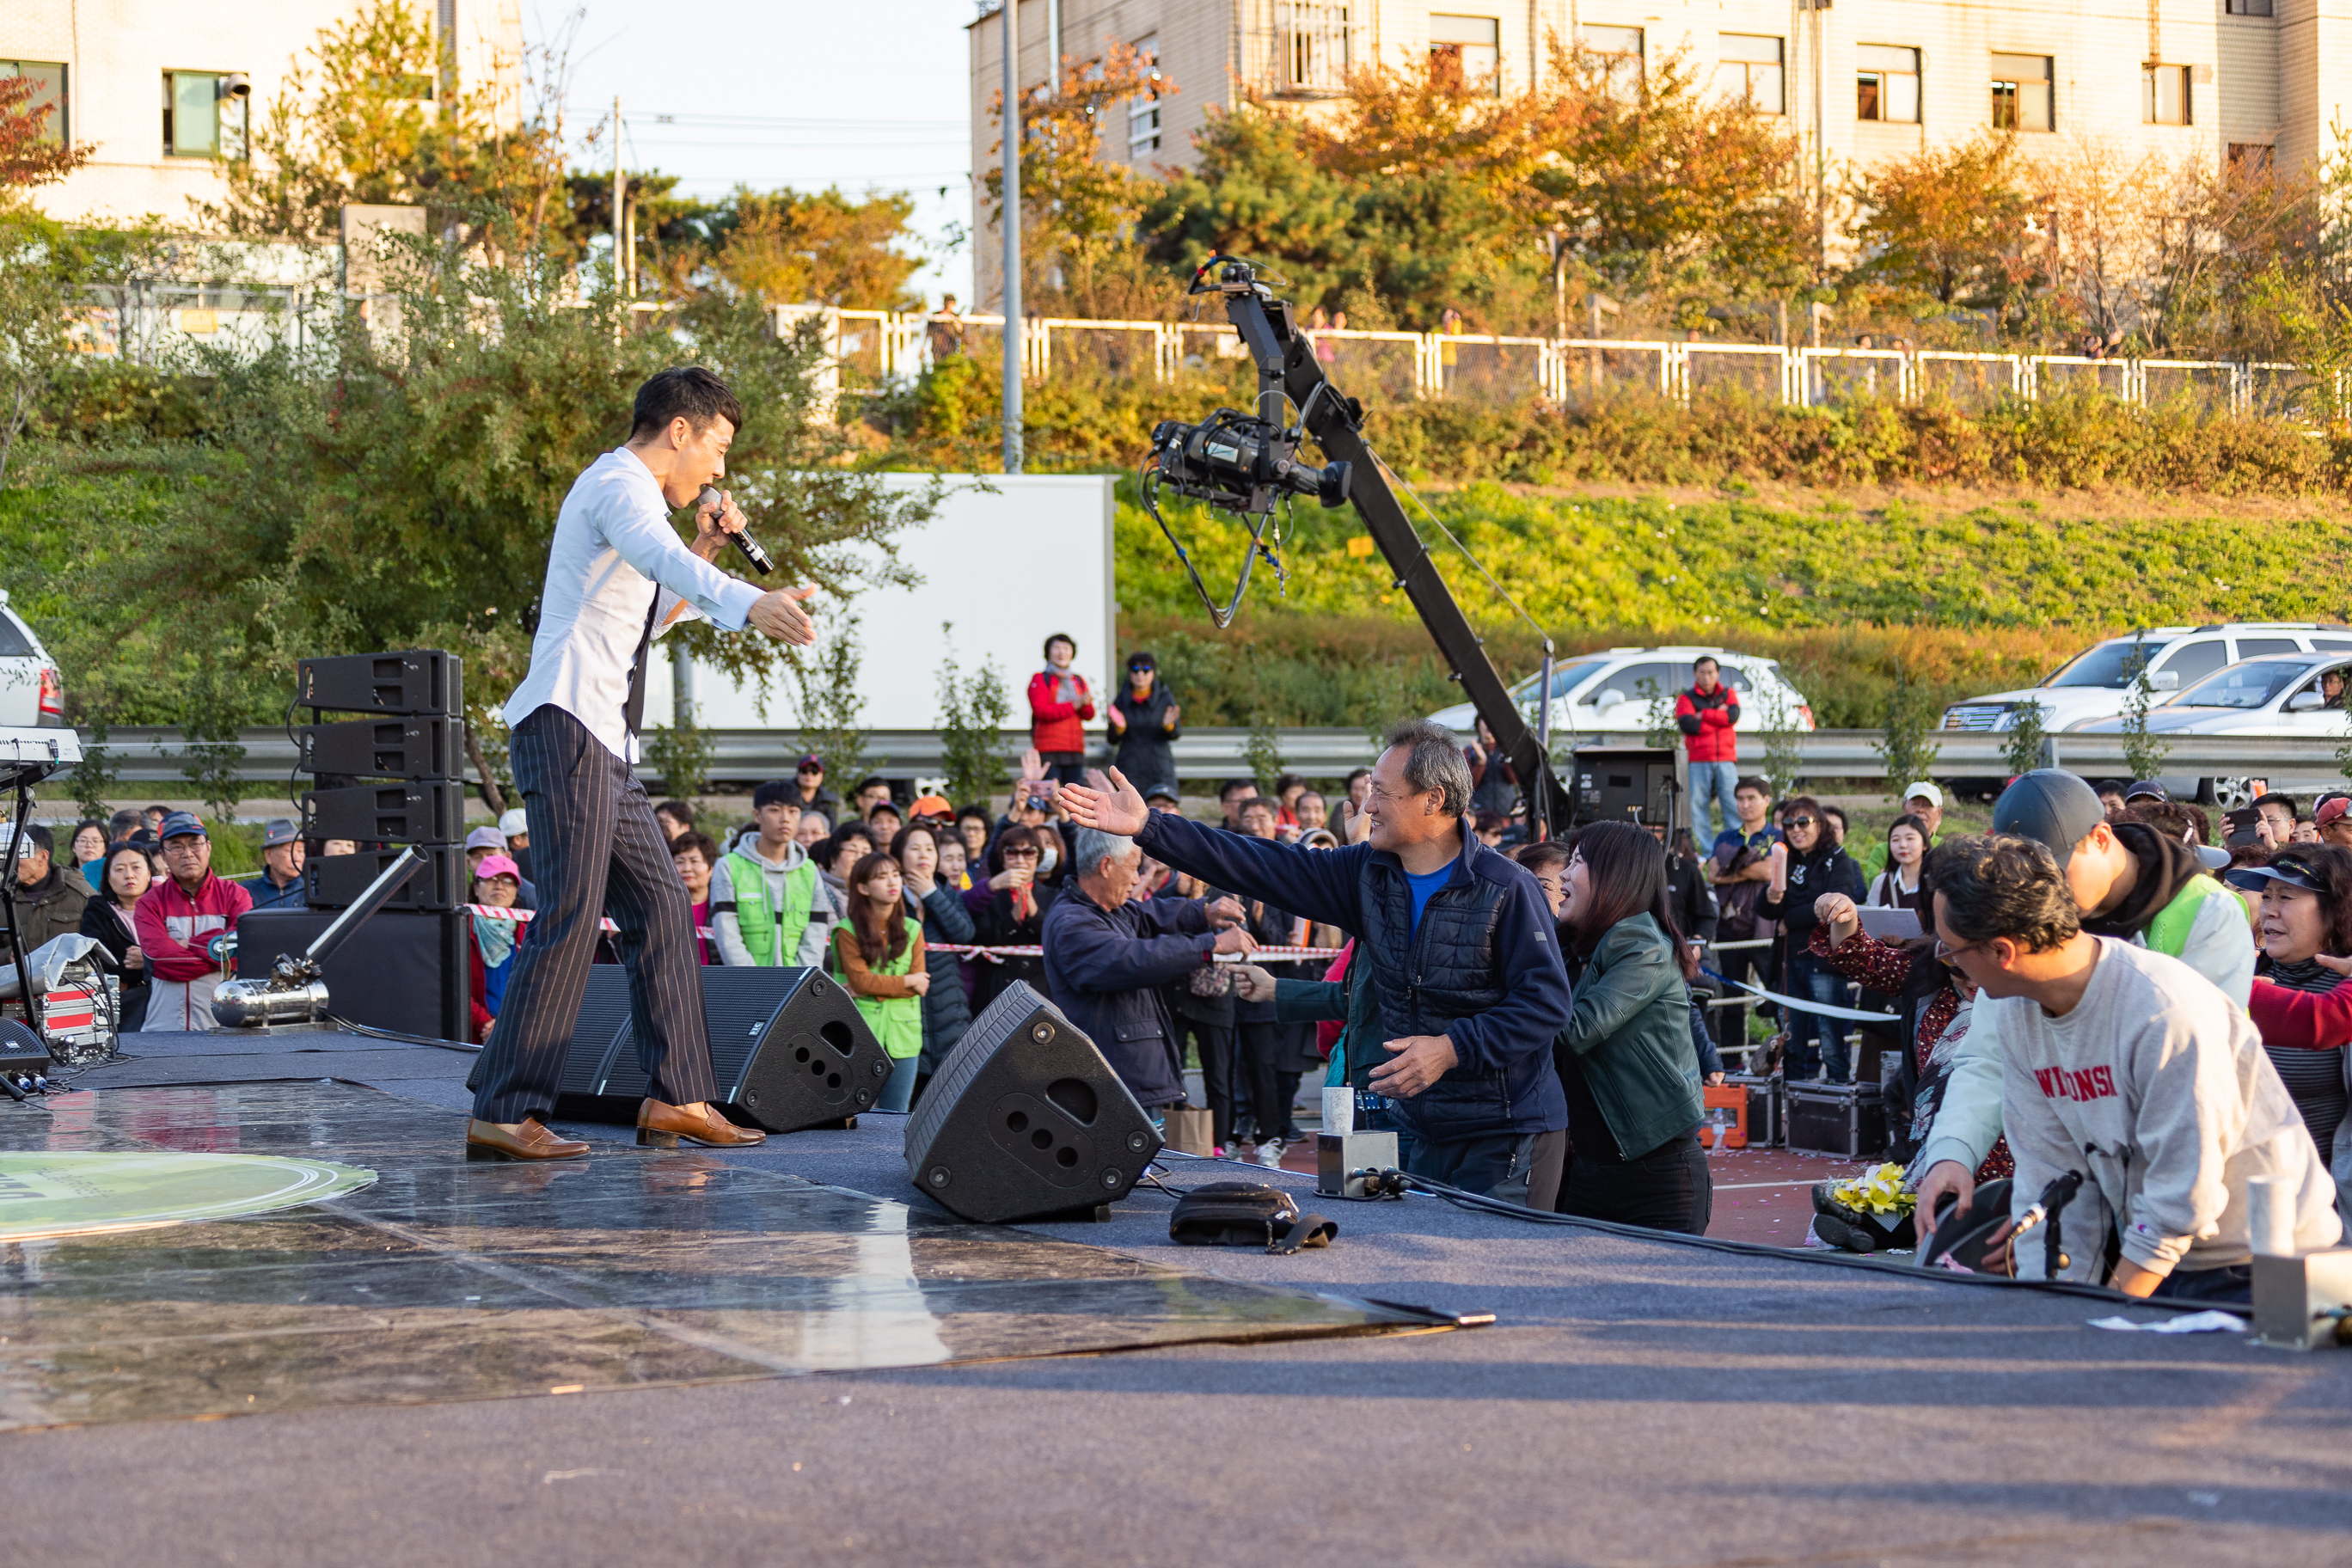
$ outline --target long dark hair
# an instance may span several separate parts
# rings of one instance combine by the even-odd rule
[[[1578,952],[1588,954],[1609,930],[1622,921],[1645,913],[1651,916],[1667,938],[1685,981],[1696,978],[1697,964],[1671,910],[1667,890],[1666,851],[1647,830],[1633,823],[1604,819],[1588,826],[1577,837],[1574,854],[1586,864],[1589,899],[1569,924]]]
[[[850,918],[863,958],[870,965],[879,964],[904,953],[908,942],[906,920],[898,906],[894,905],[887,916],[877,910],[875,900],[863,891],[864,885],[886,868],[902,870],[896,859],[886,852],[868,853],[856,864],[847,881],[851,906]]]

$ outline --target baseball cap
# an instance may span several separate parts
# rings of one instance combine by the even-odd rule
[[[519,835],[527,835],[529,831],[527,816],[523,808],[519,806],[508,809],[500,817],[498,826],[500,832],[509,837]]]
[[[1944,798],[1939,788],[1931,782],[1923,780],[1913,783],[1906,786],[1900,798],[1906,803],[1916,797],[1927,797],[1934,806],[1940,809],[1944,804]]]
[[[2144,798],[2151,798],[2160,802],[2168,801],[2168,795],[2161,784],[2153,780],[2142,780],[2130,783],[2123,794],[2126,803]]]
[[[1992,816],[1992,831],[2033,839],[2050,849],[2063,869],[2081,839],[2106,821],[2105,812],[2093,788],[2080,777],[2059,769],[2037,769],[2021,775],[1997,799]]]
[[[275,818],[266,823],[263,839],[263,848],[274,847],[296,841],[300,837],[297,826],[291,819]]]
[[[912,815],[919,817],[933,816],[952,816],[955,810],[952,803],[945,797],[938,795],[925,795],[914,800],[908,809]]]
[[[813,752],[804,756],[796,765],[796,772],[814,770],[821,772],[824,771],[825,765],[822,757]]]
[[[485,879],[499,876],[513,878],[520,884],[521,879],[520,869],[515,861],[504,854],[495,853],[485,857],[476,868],[474,874],[477,878]]]
[[[503,853],[507,847],[505,837],[498,828],[488,826],[481,826],[469,831],[463,847],[468,850],[485,847]]]
[[[1151,786],[1145,793],[1145,799],[1149,802],[1154,800],[1165,800],[1176,803],[1181,805],[1181,797],[1174,789],[1164,784]]]
[[[159,840],[167,841],[173,837],[191,836],[209,837],[202,820],[190,812],[175,811],[167,814],[158,832]]]
[[[2352,813],[2352,797],[2337,795],[2326,799],[2315,809],[2313,819],[2315,826],[2325,826],[2343,817],[2348,813]]]

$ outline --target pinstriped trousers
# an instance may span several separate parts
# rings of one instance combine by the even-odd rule
[[[511,733],[510,761],[530,821],[539,905],[476,1075],[476,1117],[509,1125],[532,1115],[546,1121],[552,1112],[604,914],[620,928],[614,942],[628,974],[634,1037],[655,1099],[688,1105],[716,1097],[694,942],[691,907],[644,789],[625,764],[593,737],[572,712],[549,704],[526,716]]]

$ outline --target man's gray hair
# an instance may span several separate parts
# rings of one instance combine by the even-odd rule
[[[1133,837],[1108,833],[1097,828],[1081,826],[1076,832],[1073,847],[1073,853],[1078,873],[1083,876],[1097,875],[1103,859],[1121,860],[1137,847]]]
[[[1405,777],[1409,787],[1414,794],[1440,791],[1440,811],[1456,818],[1466,815],[1474,784],[1463,746],[1454,732],[1440,723],[1424,721],[1402,724],[1390,734],[1383,750],[1406,749]]]

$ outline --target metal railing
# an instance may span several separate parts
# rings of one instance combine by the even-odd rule
[[[1517,402],[1535,398],[1562,405],[1633,386],[1688,404],[1696,393],[1735,386],[1790,405],[1820,406],[1863,395],[1913,405],[1933,393],[1971,408],[2067,392],[2095,392],[2135,405],[2191,400],[2211,412],[2320,415],[2320,384],[2302,368],[2284,363],[2128,359],[1896,348],[1854,348],[1319,329],[1310,333],[1334,378],[1360,395]],[[1171,322],[1032,317],[1021,323],[1024,378],[1039,383],[1078,371],[1171,382],[1181,370],[1247,356],[1232,326],[1212,321]],[[834,392],[912,376],[940,357],[959,353],[995,363],[1005,325],[1002,315],[928,315],[805,306],[776,307],[778,331],[815,317],[847,384]],[[2341,415],[2351,389],[2340,376],[2326,405]]]

